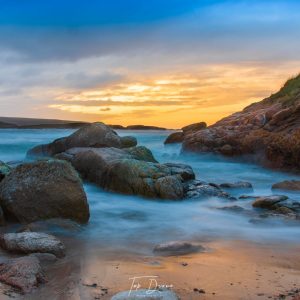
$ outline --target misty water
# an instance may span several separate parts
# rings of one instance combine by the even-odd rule
[[[100,188],[90,184],[84,183],[90,207],[91,218],[87,225],[80,226],[78,230],[71,231],[71,235],[84,242],[103,248],[122,250],[129,250],[148,254],[156,243],[174,240],[191,240],[204,241],[222,239],[227,239],[231,240],[244,239],[257,242],[298,242],[300,237],[299,227],[296,223],[279,218],[269,219],[262,222],[251,222],[252,217],[238,213],[232,213],[217,209],[225,206],[238,205],[251,210],[251,199],[233,201],[211,197],[194,200],[172,201],[151,200],[136,196],[127,196],[104,191]],[[273,183],[288,179],[300,179],[298,175],[265,169],[254,164],[245,163],[210,154],[201,154],[195,155],[189,154],[181,155],[180,145],[164,146],[163,141],[169,133],[168,131],[117,131],[121,135],[134,135],[138,140],[139,144],[150,148],[159,162],[177,162],[189,164],[193,167],[197,178],[204,181],[216,183],[242,181],[248,181],[253,184],[254,190],[229,192],[235,196],[244,194],[251,195],[269,195],[273,194],[271,187]],[[26,151],[36,145],[49,142],[56,138],[69,135],[73,130],[24,130],[6,129],[0,131],[0,160],[8,162],[25,160]],[[300,195],[296,193],[283,192],[294,200],[300,201]]]

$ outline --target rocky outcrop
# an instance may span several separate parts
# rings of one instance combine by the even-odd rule
[[[160,255],[165,256],[169,256],[184,255],[193,253],[201,251],[204,251],[205,249],[203,246],[193,243],[182,241],[171,241],[173,242],[169,242],[157,245],[154,249],[154,253]]]
[[[52,218],[64,218],[73,220],[82,223],[88,222],[89,217],[89,209],[86,196],[80,179],[77,173],[74,169],[68,162],[56,160],[50,160],[46,161],[41,161],[19,165],[14,169],[0,182],[0,202],[6,216],[7,216],[23,223]]]
[[[52,235],[44,233],[32,232],[23,232],[19,233],[7,233],[0,236],[0,246],[4,249],[9,252],[16,253],[48,253],[53,254],[58,257],[63,257],[65,254],[65,247],[63,243],[58,239]]]
[[[300,181],[294,180],[290,180],[292,181],[283,181],[272,185],[272,189],[290,190],[293,191],[300,191]]]
[[[260,102],[251,105],[247,107],[242,111],[233,114],[204,129],[194,131],[184,137],[183,146],[183,151],[206,152],[211,152],[218,153],[229,156],[243,155],[265,165],[273,167],[295,169],[300,169],[300,96],[300,75],[288,81],[279,92]]]
[[[40,284],[46,282],[46,279],[38,258],[31,256],[26,256],[18,258],[6,260],[4,261],[0,261],[0,281],[18,289],[24,294],[30,292]]]
[[[81,128],[72,134],[70,136],[58,139],[49,144],[36,146],[32,149],[28,151],[27,156],[30,157],[53,156],[59,153],[64,152],[69,149],[76,147],[93,147],[97,148],[104,147],[113,147],[120,148],[130,146],[136,144],[136,138],[122,137],[124,138],[119,137],[115,131],[108,126],[102,123],[94,123],[85,126]]]
[[[139,149],[130,148],[125,150],[114,148],[73,148],[57,156],[59,159],[68,159],[84,178],[108,190],[128,194],[132,194],[141,195],[147,197],[156,197],[166,199],[180,199],[184,197],[183,186],[183,182],[190,178],[194,177],[194,173],[189,166],[174,164],[161,164],[153,162],[153,157],[150,151],[145,148]]]

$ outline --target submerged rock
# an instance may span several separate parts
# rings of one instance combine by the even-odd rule
[[[230,195],[222,190],[217,185],[200,181],[198,180],[190,180],[192,181],[188,181],[185,185],[185,194],[187,198],[194,198],[209,197],[213,197],[230,198]]]
[[[70,136],[58,139],[49,144],[36,146],[32,149],[28,151],[27,156],[31,157],[52,156],[59,153],[64,152],[70,148],[79,147],[93,147],[97,148],[102,147],[112,147],[121,148],[124,144],[122,146],[122,140],[113,129],[101,122],[87,125],[81,128],[72,134]],[[132,144],[134,138],[130,138],[130,143],[128,137],[125,139],[123,138],[128,143]]]
[[[164,243],[156,246],[155,247],[153,251],[156,254],[165,256],[169,256],[184,255],[194,253],[201,251],[204,251],[205,249],[203,246],[196,244],[188,242],[182,241],[173,241],[171,242]]]
[[[219,185],[222,188],[231,188],[244,189],[248,189],[248,188],[252,189],[253,187],[251,183],[243,181],[237,181],[239,182],[231,183],[223,183]]]
[[[180,300],[180,299],[173,291],[165,289],[163,290],[157,290],[141,289],[139,290],[125,291],[117,294],[112,297],[111,300],[137,300],[141,299],[146,300]]]
[[[86,196],[80,179],[77,173],[71,165],[65,161],[53,160],[42,161],[20,165],[13,169],[9,175],[4,178],[0,184],[0,203],[6,215],[23,223],[52,218],[64,218],[73,220],[82,223],[88,222],[89,217],[89,209]]]
[[[256,208],[272,209],[273,206],[278,203],[287,199],[288,199],[288,197],[283,195],[274,195],[272,196],[266,196],[258,198],[252,203],[252,206]]]
[[[24,294],[30,292],[40,284],[46,282],[46,279],[38,258],[30,256],[27,256],[18,258],[6,260],[4,261],[0,261],[0,281],[4,283],[19,289]]]
[[[294,180],[290,180],[292,181],[283,181],[272,185],[272,189],[290,190],[295,191],[300,191],[300,181]]]
[[[16,253],[49,253],[53,254],[58,257],[63,257],[65,254],[65,247],[63,243],[58,239],[52,235],[44,233],[32,232],[24,232],[20,233],[7,233],[0,236],[0,246],[4,249],[9,252]]]

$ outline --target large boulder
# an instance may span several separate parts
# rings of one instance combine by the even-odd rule
[[[23,164],[13,169],[9,175],[4,178],[0,184],[0,203],[6,215],[15,219],[23,223],[27,223],[39,220],[53,218],[62,218],[71,219],[78,222],[83,223],[87,222],[89,218],[89,208],[84,190],[80,179],[77,173],[74,169],[68,162],[56,160],[49,160]]]
[[[257,162],[270,167],[291,169],[298,170],[300,169],[300,105],[300,74],[298,76],[287,81],[280,91],[261,101],[250,105],[243,110],[226,117],[205,129],[194,131],[184,135],[183,147],[183,151],[206,152],[211,152],[218,153],[229,156],[235,156],[242,155]]]
[[[49,253],[53,254],[58,257],[63,257],[65,254],[65,247],[63,243],[58,239],[52,235],[44,233],[32,232],[22,232],[18,233],[7,233],[0,236],[0,246],[4,249],[9,252],[16,253]]]
[[[192,169],[186,165],[170,164],[160,164],[155,162],[150,150],[142,148],[135,148],[124,149],[110,148],[72,148],[56,157],[70,161],[73,165],[81,174],[85,178],[108,190],[128,194],[141,195],[147,197],[169,199],[180,199],[184,197],[183,182],[194,177]]]
[[[38,258],[31,256],[26,256],[24,257],[16,258],[3,261],[0,261],[0,281],[18,289],[24,294],[30,292],[40,284],[46,282],[46,279]]]
[[[59,153],[64,152],[70,148],[79,147],[93,147],[97,148],[102,147],[114,147],[118,148],[125,147],[130,143],[130,146],[134,144],[132,138],[129,142],[128,138],[124,139],[122,145],[122,140],[113,129],[103,123],[95,123],[84,126],[72,134],[70,136],[58,139],[49,144],[37,146],[28,151],[27,156],[29,157],[52,156]]]
[[[283,181],[272,185],[272,189],[290,190],[295,191],[300,191],[300,181],[298,180],[292,180],[290,181]]]
[[[0,162],[0,182],[3,178],[4,180],[4,177],[10,173],[11,169],[11,167],[7,165],[7,164],[1,161]]]

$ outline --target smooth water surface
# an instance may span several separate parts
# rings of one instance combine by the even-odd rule
[[[230,201],[225,199],[210,198],[194,200],[174,201],[165,201],[144,199],[137,196],[127,196],[106,192],[92,184],[85,184],[89,202],[91,215],[89,224],[82,227],[80,231],[74,233],[76,237],[87,242],[95,243],[102,247],[147,252],[155,243],[181,239],[187,240],[192,239],[201,240],[220,239],[245,239],[260,242],[280,242],[284,241],[298,242],[300,237],[299,226],[292,222],[288,222],[278,218],[263,223],[251,222],[251,216],[235,213],[231,213],[216,209],[225,206],[237,205],[251,209],[251,200]],[[233,193],[236,197],[242,194],[267,195],[272,194],[271,187],[273,183],[287,179],[300,179],[297,175],[269,170],[253,164],[243,163],[218,156],[205,154],[197,155],[188,154],[180,155],[180,145],[174,145],[164,146],[163,141],[169,133],[168,131],[117,131],[121,135],[132,135],[136,137],[140,145],[144,145],[152,150],[155,157],[161,162],[179,162],[189,164],[193,167],[198,179],[214,183],[231,182],[242,180],[252,182],[255,191],[237,191]],[[44,130],[24,130],[6,129],[0,131],[0,161],[18,161],[24,159],[27,150],[36,145],[49,142],[56,138],[69,135],[73,130],[50,129]],[[300,201],[300,194],[283,192],[292,199]]]

